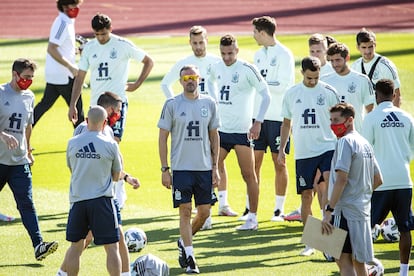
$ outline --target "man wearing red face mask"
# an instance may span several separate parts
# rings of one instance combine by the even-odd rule
[[[78,74],[78,69],[75,58],[76,52],[75,30],[74,23],[79,11],[79,7],[83,0],[56,0],[59,13],[55,19],[51,28],[50,33],[45,66],[45,71],[46,87],[42,99],[36,106],[34,110],[34,125],[38,122],[43,115],[54,105],[59,96],[63,97],[69,107],[74,80]],[[77,104],[77,109],[79,110],[78,121],[73,123],[74,127],[80,124],[84,119],[82,99],[80,98]]]
[[[13,194],[23,223],[30,236],[35,253],[35,258],[40,261],[56,250],[58,246],[58,242],[44,242],[39,228],[38,219],[32,197],[32,177],[30,165],[32,165],[34,161],[30,148],[30,141],[33,119],[34,93],[28,89],[32,83],[36,68],[36,64],[32,61],[27,59],[18,59],[14,61],[12,68],[12,80],[8,83],[0,85],[0,179],[0,190],[8,183]]]
[[[338,138],[334,154],[332,158],[330,178],[329,177],[328,200],[322,225],[322,234],[331,234],[334,226],[348,231],[341,255],[337,262],[341,275],[368,275],[365,263],[373,262],[373,247],[371,235],[370,213],[371,207],[371,198],[373,191],[383,182],[379,166],[375,158],[373,149],[369,142],[356,131],[354,126],[355,110],[351,104],[345,103],[339,103],[330,108],[331,128]]]

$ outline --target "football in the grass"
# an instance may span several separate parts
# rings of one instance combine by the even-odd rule
[[[389,242],[398,242],[400,238],[400,234],[398,230],[398,227],[395,222],[394,218],[389,218],[385,220],[384,221],[381,226],[381,232],[383,239]]]
[[[147,237],[145,233],[142,229],[138,228],[130,228],[124,233],[126,245],[127,245],[129,252],[138,252],[142,250],[146,245],[147,243]]]

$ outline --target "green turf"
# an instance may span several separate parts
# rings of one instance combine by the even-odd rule
[[[139,90],[129,95],[129,111],[126,132],[121,147],[125,161],[126,170],[141,180],[142,187],[136,191],[127,186],[128,200],[123,212],[124,228],[139,227],[146,231],[149,241],[147,247],[140,253],[131,253],[131,260],[142,254],[151,253],[167,261],[171,269],[171,275],[182,274],[177,262],[176,241],[178,237],[178,212],[172,208],[170,191],[161,186],[157,144],[158,131],[156,125],[164,97],[159,86],[162,76],[177,59],[190,53],[187,36],[179,37],[130,37],[135,43],[146,50],[155,60],[155,66],[149,78]],[[217,207],[213,208],[213,230],[198,233],[194,239],[195,253],[202,273],[209,275],[334,275],[338,269],[335,264],[325,262],[320,252],[309,258],[297,256],[303,246],[300,242],[302,227],[300,223],[269,223],[274,203],[273,172],[270,156],[266,156],[262,171],[262,180],[258,216],[260,227],[258,231],[241,233],[234,231],[234,227],[240,224],[235,218],[216,217]],[[57,240],[61,243],[58,251],[42,262],[35,261],[30,240],[19,218],[14,223],[0,223],[0,275],[55,275],[69,243],[65,241],[65,229],[68,207],[68,188],[70,175],[65,162],[66,143],[73,133],[67,118],[67,107],[61,98],[53,108],[42,119],[34,129],[32,139],[36,161],[33,170],[34,197],[44,238],[48,240]],[[398,68],[402,84],[403,108],[414,115],[414,94],[410,92],[414,84],[414,41],[412,33],[377,33],[377,51],[393,60]],[[0,40],[0,84],[9,81],[11,64],[15,58],[26,56],[34,59],[40,64],[32,87],[39,101],[44,87],[44,65],[47,40]],[[226,161],[229,172],[229,201],[235,210],[242,211],[245,203],[245,186],[239,172],[233,152]],[[92,247],[83,254],[80,275],[106,275],[104,251],[102,247]],[[386,274],[397,274],[399,265],[398,245],[386,243],[381,240],[374,246],[376,256],[384,263]],[[285,35],[278,38],[293,51],[297,65],[307,53],[307,35]],[[300,205],[300,200],[295,192],[293,160],[291,154],[288,159],[290,182],[285,209],[287,213]],[[0,194],[0,212],[19,217],[11,192],[7,186]],[[258,47],[251,36],[239,36],[240,57],[250,61]],[[353,35],[339,34],[333,36],[350,46],[353,60],[358,57]],[[212,36],[209,40],[209,51],[218,54],[218,37]],[[131,62],[130,78],[137,76],[141,66]],[[89,89],[84,92],[84,102],[89,103]],[[321,217],[315,201],[313,208],[316,216]],[[295,80],[300,81],[301,77],[297,66]]]

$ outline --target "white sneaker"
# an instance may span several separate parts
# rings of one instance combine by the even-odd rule
[[[203,225],[200,229],[201,230],[208,230],[212,229],[212,219],[210,215],[205,221]]]
[[[235,211],[233,211],[229,205],[227,205],[220,208],[219,207],[218,215],[221,216],[229,216],[234,217],[238,215]]]
[[[246,221],[248,217],[249,210],[250,209],[246,208],[243,214],[242,213],[242,217],[241,215],[238,220],[241,221]]]
[[[236,230],[242,231],[249,230],[257,230],[258,228],[258,224],[257,220],[249,219],[247,219],[245,223],[243,225],[236,227]]]
[[[305,249],[301,251],[299,255],[302,256],[310,256],[314,254],[315,253],[315,249],[311,247],[307,246],[305,246]]]
[[[283,222],[284,220],[284,215],[278,208],[275,212],[274,210],[274,215],[271,219],[272,222]]]

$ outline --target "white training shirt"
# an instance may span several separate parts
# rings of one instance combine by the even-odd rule
[[[373,146],[375,154],[382,172],[383,180],[383,184],[378,187],[375,191],[382,191],[387,190],[412,188],[413,184],[410,175],[410,162],[414,157],[414,119],[410,114],[397,107],[395,107],[391,101],[386,101],[381,103],[371,112],[364,119],[362,134]]]
[[[265,80],[260,74],[255,66],[242,60],[238,60],[228,67],[222,60],[213,67],[209,83],[209,88],[217,87],[218,93],[219,114],[221,123],[220,131],[226,133],[238,133],[242,134],[248,132],[252,124],[252,117],[259,121],[263,122],[265,114],[270,104],[270,95],[268,87]],[[259,93],[262,99],[259,110],[257,114],[253,114],[253,109],[255,93]]]
[[[11,166],[28,164],[30,161],[27,155],[26,128],[29,124],[33,124],[34,98],[34,93],[30,90],[26,90],[17,92],[11,87],[10,83],[0,85],[0,131],[1,131],[13,136],[17,139],[19,146],[15,149],[9,150],[6,144],[0,141],[0,164]]]
[[[210,92],[207,83],[210,76],[212,66],[222,60],[221,58],[215,55],[209,54],[208,53],[203,57],[197,57],[194,55],[189,56],[177,62],[163,78],[161,84],[161,88],[164,94],[168,98],[174,97],[174,92],[172,88],[173,83],[180,79],[180,69],[186,65],[194,65],[198,68],[200,73],[199,88],[198,90],[200,94],[204,94],[212,96],[216,101],[218,96],[214,93],[215,91]]]
[[[65,14],[59,11],[59,15],[55,19],[52,25],[50,32],[49,39],[49,43],[52,43],[58,45],[57,49],[62,56],[66,59],[72,64],[75,64],[76,60],[76,50],[75,29],[74,25],[76,20],[70,18]],[[46,82],[52,84],[63,85],[68,84],[70,78],[74,78],[74,77],[70,70],[58,62],[48,53],[46,54],[45,71],[45,78]]]
[[[319,80],[317,85],[313,88],[306,87],[302,82],[297,84],[289,89],[284,96],[281,117],[291,120],[293,138],[294,140],[294,156],[296,160],[314,157],[318,156],[330,150],[334,150],[337,139],[330,127],[330,117],[329,108],[338,103],[339,99],[335,89],[331,86]]]
[[[335,88],[340,98],[340,101],[352,104],[355,110],[355,118],[354,122],[355,128],[359,133],[361,131],[363,119],[366,113],[365,106],[375,103],[375,97],[371,82],[368,77],[355,71],[351,69],[349,73],[343,76],[338,74],[335,72],[321,77],[321,80],[329,84]]]
[[[372,81],[375,85],[379,79],[389,79],[393,81],[395,89],[400,88],[400,82],[397,69],[394,63],[386,57],[382,56],[375,69],[372,77]],[[380,55],[375,52],[374,58],[367,63],[364,62],[362,57],[356,60],[351,66],[351,68],[360,73],[362,73],[361,63],[363,62],[363,65],[366,73],[368,75],[370,71],[372,66]]]
[[[113,34],[110,34],[110,40],[103,45],[99,43],[97,39],[93,39],[86,44],[83,50],[79,64],[79,69],[83,71],[90,69],[91,98],[90,105],[96,105],[100,95],[107,91],[113,92],[114,93],[121,97],[123,102],[127,102],[127,98],[125,89],[128,78],[129,62],[130,58],[140,63],[145,58],[146,54],[142,49],[138,48],[130,41]]]
[[[283,119],[280,114],[282,106],[283,97],[288,88],[294,85],[295,77],[295,63],[293,54],[289,49],[278,41],[276,45],[267,47],[263,47],[255,53],[254,62],[259,71],[266,81],[268,85],[271,98],[270,107],[267,111],[264,118],[265,120],[278,121],[282,121]],[[261,96],[256,92],[254,110],[254,115],[258,113],[260,106]]]
[[[335,71],[332,66],[330,62],[328,61],[326,61],[325,65],[321,66],[320,71],[320,78],[322,78],[322,77],[331,73],[335,73]]]
[[[220,124],[219,118],[217,112],[217,104],[215,100],[209,96],[200,94],[197,99],[188,99],[182,93],[172,98],[169,98],[165,103],[158,123],[158,127],[166,130],[171,133],[171,154],[170,158],[172,170],[204,171],[208,171],[212,169],[211,146],[209,136],[209,131],[219,128]]]

